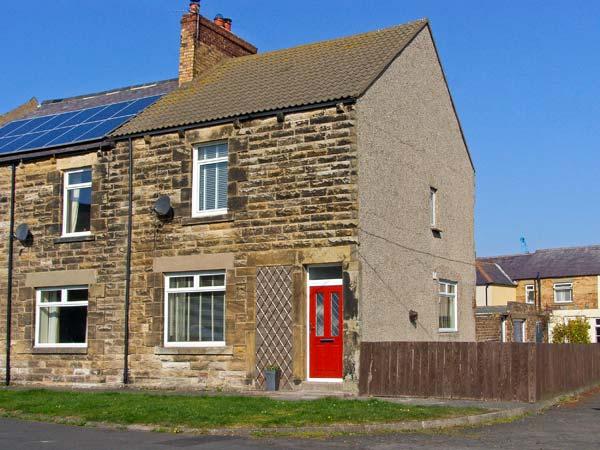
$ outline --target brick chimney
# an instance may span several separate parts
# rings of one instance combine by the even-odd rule
[[[216,65],[225,58],[244,56],[257,53],[257,48],[231,32],[231,19],[224,19],[219,15],[213,22],[200,15],[200,0],[191,0],[189,8],[189,12],[184,15],[181,21],[181,41],[180,48],[179,81],[180,86],[189,82],[201,75]]]

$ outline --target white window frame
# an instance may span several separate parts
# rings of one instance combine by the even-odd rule
[[[205,143],[194,146],[193,151],[193,170],[192,193],[192,217],[195,218],[209,217],[211,216],[227,214],[228,208],[224,208],[209,210],[204,210],[199,207],[199,190],[200,170],[201,166],[221,163],[226,161],[228,176],[229,172],[229,150],[227,156],[205,160],[199,160],[199,153],[202,148],[214,145],[224,144],[228,146],[227,141],[218,141],[216,142]],[[216,182],[215,191],[215,195],[218,199],[218,176],[215,181]],[[204,180],[204,184],[206,184],[206,180]],[[205,191],[205,186],[202,187]]]
[[[445,280],[438,280],[438,331],[441,333],[453,333],[458,331],[458,283],[453,281]],[[439,328],[439,304],[441,296],[454,296],[454,314],[455,322],[454,327],[450,328]],[[450,285],[454,286],[455,290],[454,294],[450,294],[441,290],[442,285],[448,286]]]
[[[573,290],[573,283],[556,283],[553,285],[554,299],[554,303],[561,304],[569,304],[573,303],[574,299]],[[570,294],[571,299],[567,301],[559,301],[557,298],[557,290],[567,290],[562,288],[569,286],[568,287],[571,293],[571,296]]]
[[[532,284],[527,284],[529,285],[525,285],[525,303],[528,304],[535,304],[535,286]],[[529,301],[529,292],[533,292],[534,294],[534,301],[532,302]]]
[[[501,341],[502,343],[506,343],[507,341],[506,331],[506,326],[507,318],[505,317],[504,316],[501,320]]]
[[[430,226],[434,228],[437,227],[437,195],[438,191],[435,187],[430,187]]]
[[[69,290],[87,290],[89,295],[89,286],[68,286],[64,287],[36,288],[36,307],[35,330],[35,348],[87,348],[87,342],[89,323],[89,301],[67,302],[67,294]],[[40,329],[41,309],[49,307],[62,307],[66,308],[71,307],[80,307],[85,305],[88,309],[86,319],[86,338],[85,343],[40,343],[39,335]],[[41,303],[41,297],[43,292],[53,292],[56,291],[61,291],[61,302]]]
[[[92,170],[91,166],[78,169],[64,171],[63,186],[63,204],[62,227],[62,237],[76,237],[91,236],[91,230],[82,232],[67,232],[68,202],[68,193],[70,190],[92,188],[92,182],[69,184],[69,175],[76,173],[80,173],[89,171],[91,174]],[[90,218],[90,229],[91,227],[91,216]]]
[[[178,293],[226,292],[227,276],[225,270],[216,270],[214,271],[184,272],[180,273],[169,273],[164,275],[165,288],[164,299],[164,346],[167,348],[199,348],[226,347],[226,341],[194,342],[170,342],[168,330],[169,322],[169,294]],[[205,276],[217,276],[222,274],[225,277],[223,286],[218,286],[200,287],[200,277]],[[171,278],[179,278],[182,277],[194,277],[194,286],[190,288],[183,288],[177,289],[169,287]],[[226,338],[226,296],[224,293],[223,322],[223,337]]]

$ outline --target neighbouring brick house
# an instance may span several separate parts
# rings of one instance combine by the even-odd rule
[[[540,309],[536,304],[517,303],[517,285],[498,263],[476,260],[476,307],[475,311],[476,329],[476,337],[478,341],[515,342],[547,342],[548,338],[547,333],[548,313]]]
[[[584,247],[545,249],[531,253],[484,258],[479,258],[477,264],[496,264],[515,282],[514,300],[521,305],[527,305],[540,311],[544,311],[551,314],[550,323],[550,338],[553,324],[578,317],[584,317],[590,323],[590,337],[592,342],[600,342],[600,246],[588,246]]]
[[[123,382],[145,387],[261,388],[264,367],[279,365],[285,389],[315,381],[340,382],[347,390],[355,387],[360,342],[387,340],[474,340],[475,263],[473,235],[474,171],[427,21],[423,20],[380,31],[263,54],[230,31],[230,21],[200,17],[197,1],[182,20],[179,86],[109,136],[85,148],[59,147],[51,151],[3,156],[0,211],[8,237],[10,211],[15,206],[14,224],[29,224],[32,237],[14,243],[11,296],[3,272],[2,295],[12,299],[9,364],[13,382],[117,386]],[[90,194],[88,228],[79,224],[81,188]],[[10,267],[8,238],[2,241],[3,267]],[[14,204],[11,199],[11,170],[15,170]],[[6,301],[0,314],[7,315]]]

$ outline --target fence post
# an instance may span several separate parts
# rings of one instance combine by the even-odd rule
[[[537,350],[537,344],[528,344],[528,363],[527,367],[528,373],[528,401],[531,403],[535,403],[537,400]]]

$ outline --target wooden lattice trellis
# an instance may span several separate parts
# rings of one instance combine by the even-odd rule
[[[293,358],[293,328],[292,309],[293,283],[292,278],[293,266],[277,266],[275,267],[261,267],[257,269],[256,300],[256,377],[258,386],[263,386],[264,382],[263,371],[265,367],[276,365],[281,369],[280,388],[292,388],[293,374],[292,370]]]

